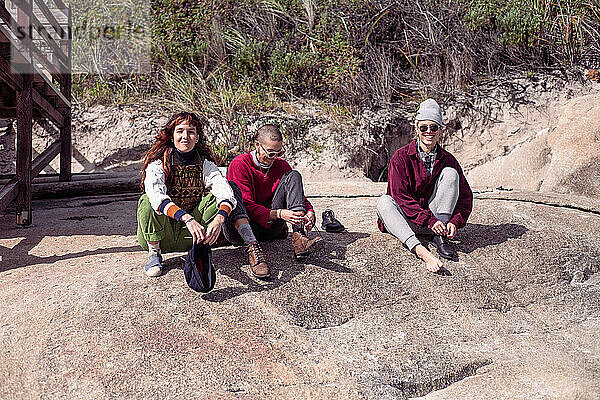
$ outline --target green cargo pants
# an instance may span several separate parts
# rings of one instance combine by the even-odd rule
[[[137,235],[138,241],[143,249],[148,250],[148,246],[147,241],[160,241],[160,248],[162,253],[187,251],[191,247],[193,242],[190,233],[183,222],[179,222],[163,214],[159,215],[152,207],[146,194],[143,194],[138,202],[137,217],[138,224]],[[216,215],[218,211],[216,200],[213,194],[209,193],[200,202],[190,214],[205,228],[206,228]]]

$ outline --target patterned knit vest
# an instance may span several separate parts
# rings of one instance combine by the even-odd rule
[[[184,165],[178,155],[174,152],[172,153],[171,160],[173,178],[170,183],[167,183],[167,193],[173,202],[185,211],[189,213],[198,205],[205,194],[205,188],[203,180],[203,159],[197,152],[193,163],[189,165]]]

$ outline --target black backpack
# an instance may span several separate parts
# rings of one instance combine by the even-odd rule
[[[184,273],[186,281],[189,287],[195,291],[206,293],[213,289],[216,279],[215,269],[212,260],[212,254],[210,246],[201,243],[199,244],[195,244],[189,249],[185,264]]]

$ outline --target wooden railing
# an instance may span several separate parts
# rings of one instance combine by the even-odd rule
[[[0,211],[4,210],[11,202],[15,201],[18,224],[27,225],[31,223],[32,179],[40,173],[56,156],[60,154],[60,180],[67,181],[71,178],[71,9],[60,0],[32,0],[10,1],[0,0],[0,85],[4,85],[2,92],[7,94],[0,105],[0,118],[15,118],[17,123],[16,168],[15,177],[0,190]],[[59,128],[60,138],[32,161],[32,128],[33,118],[46,118]]]

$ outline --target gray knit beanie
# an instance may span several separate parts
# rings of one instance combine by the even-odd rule
[[[440,107],[434,99],[430,98],[420,103],[419,108],[416,115],[415,120],[418,121],[428,120],[436,122],[438,125],[443,126],[442,119],[442,115]]]

